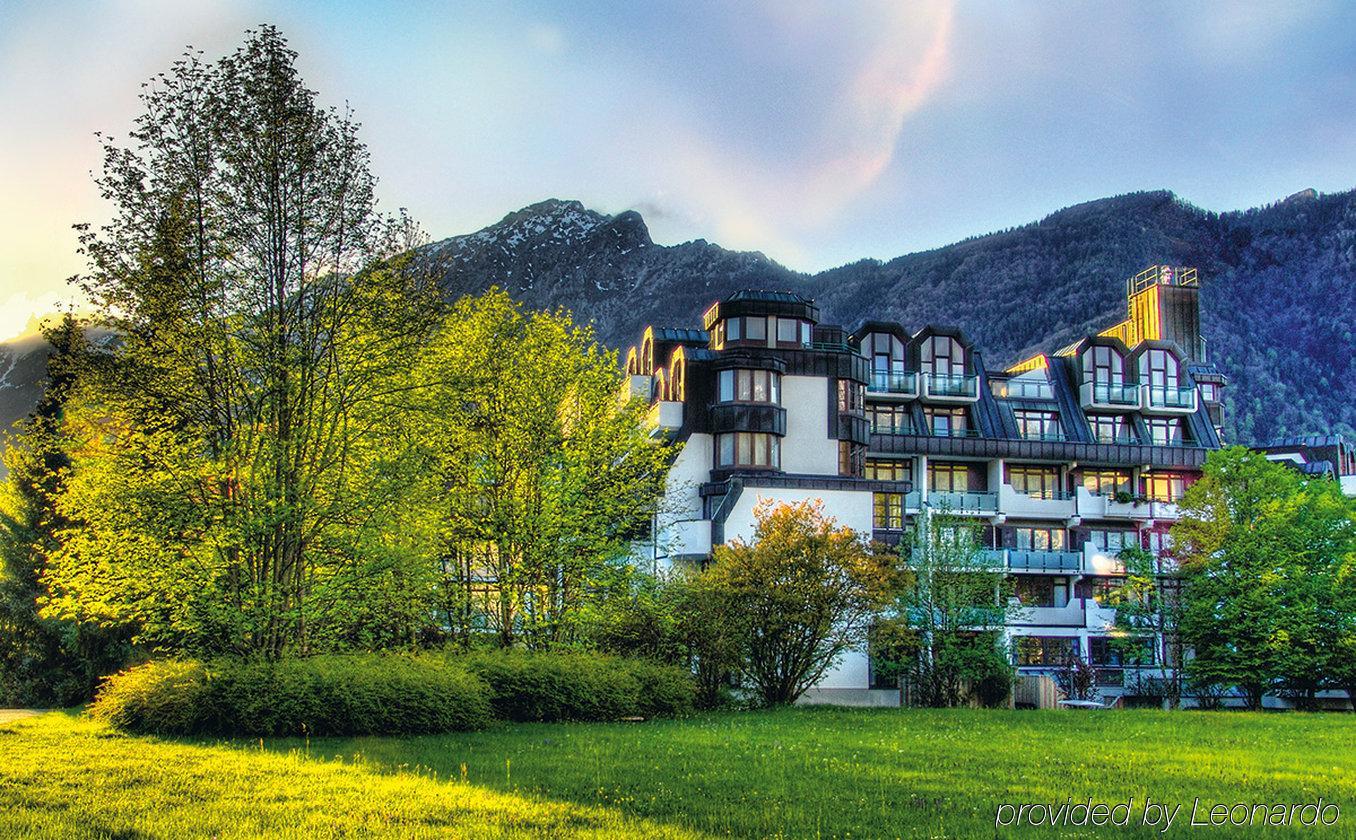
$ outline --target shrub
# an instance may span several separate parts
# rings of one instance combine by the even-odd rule
[[[255,660],[160,661],[130,669],[107,679],[90,711],[92,715],[126,731],[172,735],[304,735],[417,734],[482,728],[490,722],[490,707],[485,684],[464,669],[440,657],[391,655],[335,655],[271,662]]]
[[[683,669],[645,660],[620,658],[600,654],[569,652],[533,653],[514,651],[496,651],[468,655],[463,660],[468,668],[487,683],[494,712],[498,717],[512,721],[614,720],[621,717],[682,714],[692,708],[694,691],[691,678]]]

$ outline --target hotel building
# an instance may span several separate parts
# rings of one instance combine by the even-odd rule
[[[651,401],[652,432],[683,440],[650,541],[639,549],[657,569],[706,562],[722,541],[753,538],[755,504],[764,499],[792,502],[819,498],[837,522],[885,542],[897,542],[915,519],[939,508],[974,520],[983,536],[986,556],[1011,574],[1020,608],[1005,630],[1022,674],[1047,673],[1075,654],[1095,665],[1104,696],[1132,692],[1136,673],[1161,673],[1169,647],[1155,638],[1155,668],[1138,670],[1124,666],[1108,635],[1115,613],[1102,605],[1123,574],[1116,555],[1124,545],[1141,545],[1169,564],[1167,530],[1178,516],[1176,504],[1220,439],[1222,374],[1209,363],[1199,327],[1199,291],[1195,269],[1153,266],[1127,281],[1127,319],[1055,352],[1039,354],[1003,370],[988,369],[978,348],[959,329],[930,325],[912,332],[896,322],[870,321],[850,327],[822,323],[814,301],[786,292],[741,291],[715,303],[703,314],[701,328],[648,328],[626,359],[628,393]],[[868,650],[848,654],[810,693],[810,700],[885,705],[898,703],[899,691],[874,681]]]

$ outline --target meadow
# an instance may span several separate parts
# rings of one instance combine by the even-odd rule
[[[169,740],[125,736],[71,713],[52,713],[0,724],[0,837],[170,838],[199,836],[398,837],[464,836],[615,837],[1161,837],[1160,827],[1142,825],[1145,798],[1184,806],[1166,836],[1356,836],[1356,715],[945,710],[796,709],[721,714],[643,723],[505,725],[475,733],[422,737],[219,741]],[[1342,810],[1332,827],[1201,828],[1187,825],[1192,804],[1199,797],[1202,816],[1213,803],[1309,803],[1321,797]],[[1001,803],[1076,803],[1132,803],[1128,827],[995,828]]]

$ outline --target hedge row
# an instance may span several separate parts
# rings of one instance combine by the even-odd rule
[[[693,698],[692,678],[683,670],[646,661],[586,654],[536,654],[497,652],[462,656],[374,654],[320,656],[272,662],[253,660],[163,660],[131,668],[106,680],[91,708],[92,715],[121,729],[141,734],[287,736],[305,735],[414,734],[480,729],[496,718],[513,721],[612,720],[628,716],[676,715],[691,710]]]

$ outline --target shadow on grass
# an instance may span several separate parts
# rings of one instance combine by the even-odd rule
[[[427,772],[394,772],[361,762],[336,762],[259,748],[257,741],[211,743],[125,736],[71,712],[46,714],[6,724],[0,755],[0,837],[255,837],[259,836],[470,837],[613,837],[618,836],[695,837],[693,833],[628,817],[619,810],[546,801],[441,778]]]

